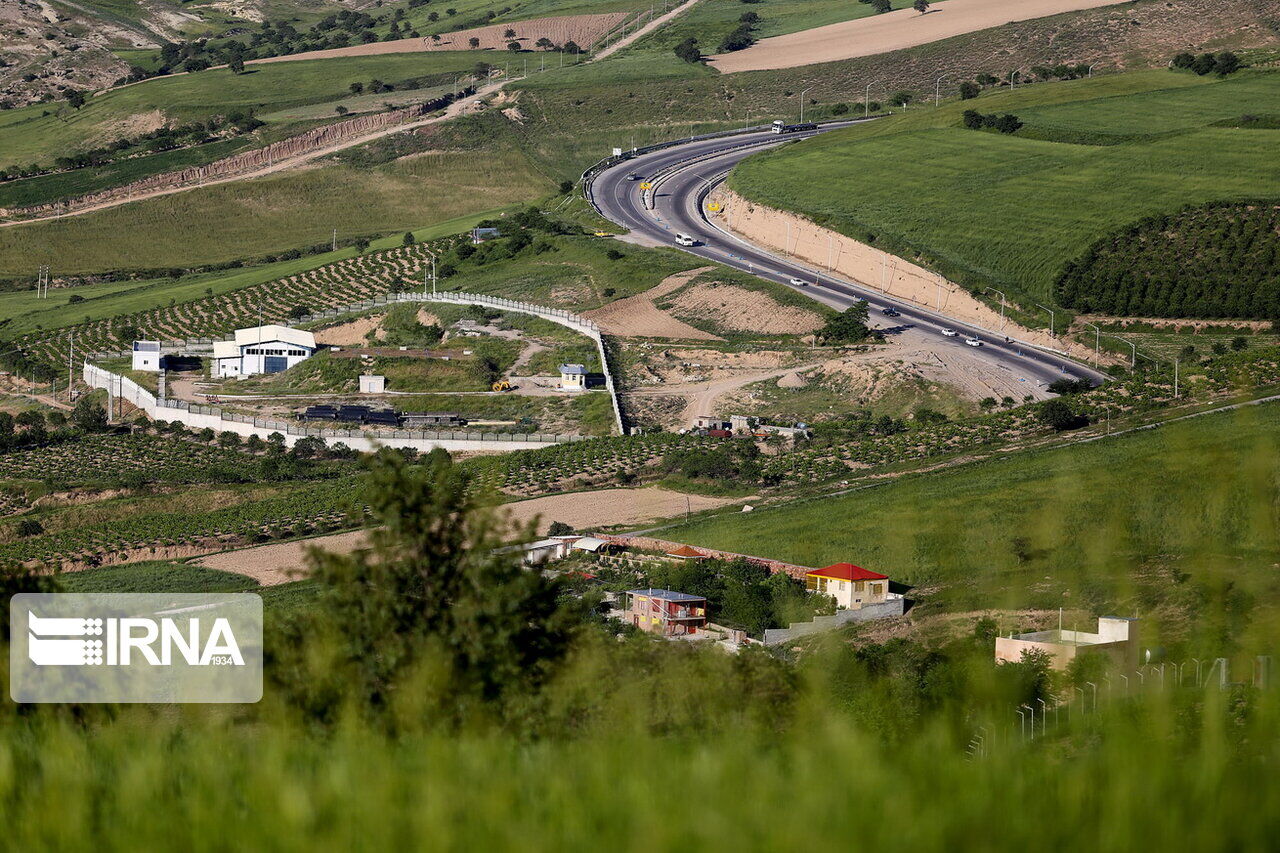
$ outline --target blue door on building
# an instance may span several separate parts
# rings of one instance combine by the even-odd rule
[[[264,369],[267,374],[282,372],[287,369],[287,358],[278,356],[264,356]]]

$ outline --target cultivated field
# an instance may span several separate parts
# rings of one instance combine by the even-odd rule
[[[400,39],[254,60],[250,64],[259,65],[304,60],[330,59],[441,51],[484,50],[506,52],[510,41],[519,42],[523,50],[540,50],[535,43],[546,37],[558,47],[572,41],[584,49],[589,48],[629,16],[627,12],[528,19],[445,33],[437,40],[430,37]],[[509,38],[504,34],[509,30],[515,30],[515,38]],[[471,38],[479,39],[478,45],[471,47]]]
[[[723,73],[780,69],[853,58],[903,49],[1009,23],[1114,4],[1122,0],[1021,0],[1013,4],[1006,0],[949,0],[923,15],[909,8],[867,18],[839,23],[763,40],[741,51],[713,56],[710,61]]]
[[[921,257],[949,278],[973,288],[991,285],[1040,301],[1053,298],[1053,284],[1061,268],[1099,238],[1150,214],[1172,212],[1190,203],[1280,195],[1280,179],[1270,155],[1280,137],[1279,131],[1213,127],[1214,123],[1245,108],[1264,113],[1280,110],[1280,73],[1245,71],[1223,81],[1162,71],[1031,87],[900,116],[751,158],[737,168],[730,183],[742,194],[771,206],[800,213],[852,237],[908,258]],[[1019,115],[1026,126],[1014,136],[964,129],[959,119],[965,108]]]

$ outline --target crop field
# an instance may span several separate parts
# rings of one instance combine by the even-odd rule
[[[38,263],[51,263],[56,275],[122,270],[194,266],[228,261],[328,242],[335,227],[341,235],[377,235],[421,228],[467,215],[532,200],[553,188],[524,155],[510,148],[496,147],[481,157],[472,152],[434,151],[369,168],[345,164],[283,172],[258,179],[206,187],[63,219],[0,228],[0,276],[29,275]]]
[[[63,591],[69,593],[152,593],[175,592],[191,593],[204,592],[236,592],[256,589],[259,585],[256,580],[242,575],[179,562],[167,561],[148,561],[119,566],[105,567],[61,574],[58,579]]]
[[[5,164],[50,162],[55,156],[150,129],[165,121],[180,124],[240,110],[267,112],[343,98],[350,83],[380,79],[388,83],[438,74],[442,76],[472,70],[476,55],[463,51],[444,51],[427,54],[355,57],[337,61],[317,60],[253,66],[247,74],[235,75],[225,69],[156,78],[91,97],[81,110],[38,105],[0,112],[0,150]]]
[[[939,473],[917,476],[841,497],[818,499],[740,517],[723,517],[672,531],[667,538],[816,566],[847,559],[915,587],[926,602],[950,609],[1083,606],[1095,612],[1130,612],[1142,596],[1147,611],[1186,603],[1192,595],[1258,598],[1247,633],[1255,639],[1275,636],[1277,616],[1273,564],[1279,542],[1271,516],[1277,501],[1277,445],[1280,441],[1280,408],[1273,404],[1201,418],[1088,445],[1016,456]],[[1192,626],[1166,614],[1160,641],[1180,641]],[[1134,486],[1157,483],[1158,490]]]
[[[1208,126],[1249,99],[1259,111],[1280,108],[1280,73],[1252,72],[1222,81],[1189,83],[1182,74],[1152,72],[1132,76],[1146,91],[1122,94],[1107,90],[1122,84],[1086,80],[1033,87],[1024,94],[1009,92],[879,122],[751,158],[734,171],[732,186],[749,198],[809,216],[848,235],[910,257],[918,253],[948,276],[976,289],[991,284],[1039,301],[1050,300],[1058,272],[1099,238],[1142,217],[1210,201],[1280,195],[1280,173],[1273,168],[1271,153],[1280,140],[1280,132]],[[1089,105],[1098,105],[1091,128],[1107,133],[1132,134],[1140,124],[1126,116],[1152,111],[1162,113],[1156,137],[1108,145],[1069,144],[1030,137],[1055,133],[1057,110],[1064,110],[1073,142],[1079,139]],[[1072,97],[1073,106],[1043,105],[1027,113],[1025,133],[1007,136],[954,126],[965,107],[1019,114],[1036,105],[1042,93]]]
[[[50,332],[34,332],[14,341],[31,354],[50,363],[62,364],[73,333],[78,353],[127,349],[135,335],[149,335],[151,339],[178,340],[207,337],[221,338],[240,328],[255,324],[260,320],[284,320],[292,309],[300,307],[310,310],[338,307],[386,294],[408,281],[417,283],[429,262],[429,244],[416,242],[413,246],[349,258],[277,279],[134,313],[117,315]],[[436,244],[437,249],[452,243],[449,239]]]
[[[117,481],[133,476],[140,482],[175,484],[211,482],[231,482],[251,475],[260,458],[242,451],[174,438],[142,434],[88,436],[47,447],[0,453],[0,479],[82,484]],[[321,476],[337,476],[339,467],[327,463],[324,469],[312,472]]]
[[[358,520],[360,507],[357,481],[350,477],[289,488],[270,498],[251,499],[198,512],[179,511],[149,504],[150,511],[133,512],[97,522],[91,515],[73,526],[64,526],[52,532],[0,544],[0,559],[55,566],[63,562],[100,562],[122,552],[161,554],[164,549],[200,546],[206,550],[353,526],[352,511]]]

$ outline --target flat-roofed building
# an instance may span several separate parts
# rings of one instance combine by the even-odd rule
[[[237,330],[232,340],[214,342],[213,365],[213,378],[236,378],[254,375],[279,373],[294,366],[313,355],[317,348],[314,335],[310,332],[273,324]]]

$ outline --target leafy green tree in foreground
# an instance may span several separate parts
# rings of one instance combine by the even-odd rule
[[[103,431],[107,428],[108,422],[106,411],[100,403],[89,397],[82,397],[77,403],[71,416],[73,424],[78,428],[86,432],[98,432]]]
[[[566,653],[581,615],[560,600],[558,584],[522,567],[519,552],[499,552],[505,544],[533,539],[533,528],[514,525],[477,495],[465,473],[442,451],[431,452],[417,465],[408,465],[400,453],[385,450],[371,459],[366,493],[377,527],[369,533],[370,547],[348,554],[311,551],[312,574],[324,589],[317,607],[286,627],[283,641],[273,645],[277,659],[269,668],[282,681],[285,694],[314,718],[332,721],[341,707],[353,705],[374,711],[410,705],[416,714],[444,722],[468,720],[487,705],[538,687]]]
[[[867,339],[872,333],[867,327],[868,313],[868,304],[864,301],[859,301],[841,313],[830,319],[827,324],[819,333],[819,338],[825,343],[856,343]]]

